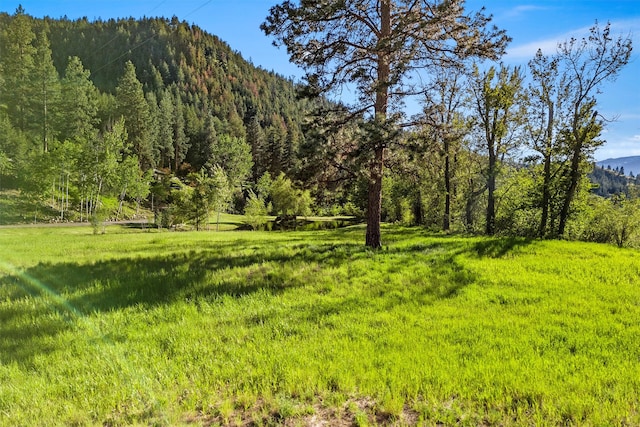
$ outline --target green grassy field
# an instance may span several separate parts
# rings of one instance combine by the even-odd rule
[[[384,227],[384,249],[374,253],[363,248],[363,227],[311,232],[166,232],[110,227],[105,235],[93,235],[90,227],[0,229],[0,425],[345,425],[640,425],[640,255],[637,251],[592,244],[477,237],[436,236],[414,228]]]

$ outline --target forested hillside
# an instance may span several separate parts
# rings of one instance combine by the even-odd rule
[[[105,21],[36,19],[20,8],[12,15],[0,13],[0,106],[0,185],[18,187],[38,198],[64,199],[65,206],[73,200],[91,204],[98,194],[126,192],[131,183],[115,182],[107,170],[101,175],[97,166],[109,163],[132,166],[133,157],[137,161],[141,179],[145,182],[152,170],[184,177],[193,172],[212,171],[215,165],[223,168],[229,181],[238,187],[247,180],[255,182],[264,172],[295,174],[298,147],[302,140],[301,124],[308,102],[296,99],[295,83],[277,74],[255,67],[218,38],[175,18],[126,19]],[[89,156],[97,160],[92,167],[86,162]],[[131,170],[114,174],[131,176]],[[87,181],[93,175],[92,189]],[[107,147],[108,143],[125,145]]]
[[[594,187],[593,192],[598,195],[604,197],[609,197],[615,195],[630,195],[630,191],[640,184],[640,179],[631,175],[625,175],[624,167],[623,169],[618,168],[614,169],[601,167],[596,165],[593,170],[589,175],[590,180],[594,183]]]

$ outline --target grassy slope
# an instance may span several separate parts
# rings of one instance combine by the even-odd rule
[[[0,230],[0,425],[203,423],[309,424],[318,419],[347,423],[477,425],[640,424],[640,349],[636,342],[640,331],[640,264],[637,251],[580,243],[430,236],[417,229],[386,228],[383,233],[388,246],[376,254],[362,248],[363,229],[358,227],[324,232],[259,233],[255,232],[201,233],[137,232],[113,227],[105,235],[93,236],[90,227]]]

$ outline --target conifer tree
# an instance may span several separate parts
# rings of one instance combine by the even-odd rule
[[[60,131],[60,138],[64,140],[89,141],[97,131],[98,119],[98,94],[97,90],[90,79],[90,72],[85,69],[81,61],[78,57],[70,57],[62,80],[61,109],[64,113],[64,117],[60,121],[58,127]]]
[[[159,165],[162,167],[171,167],[172,165],[171,161],[174,157],[173,143],[175,118],[174,113],[174,107],[171,92],[165,89],[161,98],[159,108],[158,136],[157,149],[160,154],[160,160]]]
[[[173,139],[173,169],[174,173],[177,173],[183,160],[185,159],[190,145],[186,132],[186,123],[183,103],[180,94],[176,92],[174,95],[174,109],[173,116],[174,114]]]
[[[36,76],[34,80],[36,80],[34,103],[35,110],[33,113],[35,117],[33,122],[34,130],[41,135],[42,147],[42,152],[47,152],[50,141],[55,135],[53,123],[61,121],[59,117],[60,95],[61,97],[60,79],[57,71],[53,63],[52,54],[48,37],[44,30],[38,34],[36,41],[36,55],[34,61]]]
[[[0,94],[3,104],[8,106],[8,114],[17,129],[24,132],[28,130],[29,114],[33,109],[33,93],[35,69],[35,59],[37,51],[33,44],[36,37],[32,27],[32,18],[27,15],[21,5],[16,11],[10,22],[6,31],[6,53],[2,58],[5,82],[4,91]]]
[[[129,149],[131,153],[137,155],[139,160],[141,169],[146,170],[155,166],[153,159],[149,125],[150,119],[150,112],[144,94],[142,85],[136,76],[136,70],[132,62],[128,61],[125,65],[124,75],[120,78],[116,91],[119,115],[125,119],[125,126],[129,140]]]

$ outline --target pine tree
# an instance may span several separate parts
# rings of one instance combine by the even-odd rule
[[[71,57],[68,62],[62,83],[61,110],[65,113],[58,126],[62,140],[68,140],[87,141],[93,137],[97,130],[98,121],[98,94],[97,90],[90,79],[90,72],[86,70],[78,57]]]
[[[174,107],[171,92],[167,90],[165,90],[160,101],[159,111],[158,134],[157,146],[156,148],[160,154],[160,158],[159,165],[162,167],[171,167],[172,165],[171,161],[174,157],[173,143],[175,119],[174,112]]]
[[[28,130],[29,115],[33,108],[33,93],[35,69],[35,59],[37,51],[33,44],[36,37],[32,27],[32,19],[25,12],[21,5],[16,11],[6,31],[6,54],[2,57],[5,81],[4,91],[0,94],[2,101],[8,108],[8,114],[17,129],[24,132]]]
[[[253,161],[252,174],[252,182],[257,183],[259,178],[269,169],[267,167],[268,163],[266,157],[265,139],[264,132],[256,116],[250,117],[247,127],[247,142],[251,149],[251,153]]]
[[[35,132],[41,134],[42,147],[42,151],[47,153],[50,141],[56,135],[52,124],[60,121],[60,100],[61,94],[60,79],[52,59],[52,54],[48,37],[45,31],[41,31],[38,35],[36,42],[36,54],[34,62],[36,74],[37,84],[35,90],[36,95],[34,100],[35,106],[33,126]]]
[[[186,157],[190,144],[185,129],[186,125],[184,109],[180,94],[176,92],[174,95],[174,119],[175,117],[173,132],[173,171],[177,174],[183,161]]]
[[[125,65],[124,73],[120,80],[116,89],[116,95],[120,116],[124,118],[125,122],[125,126],[129,140],[129,148],[132,154],[137,155],[140,163],[140,167],[143,171],[152,168],[154,164],[152,152],[152,142],[150,138],[150,134],[149,123],[151,118],[147,102],[146,102],[143,90],[142,85],[136,76],[136,71],[132,62],[128,61]]]
[[[154,167],[160,163],[161,159],[161,150],[159,140],[159,131],[160,133],[159,124],[161,119],[160,115],[160,111],[157,98],[154,92],[146,92],[145,97],[149,111],[148,136],[151,142],[151,156]]]

